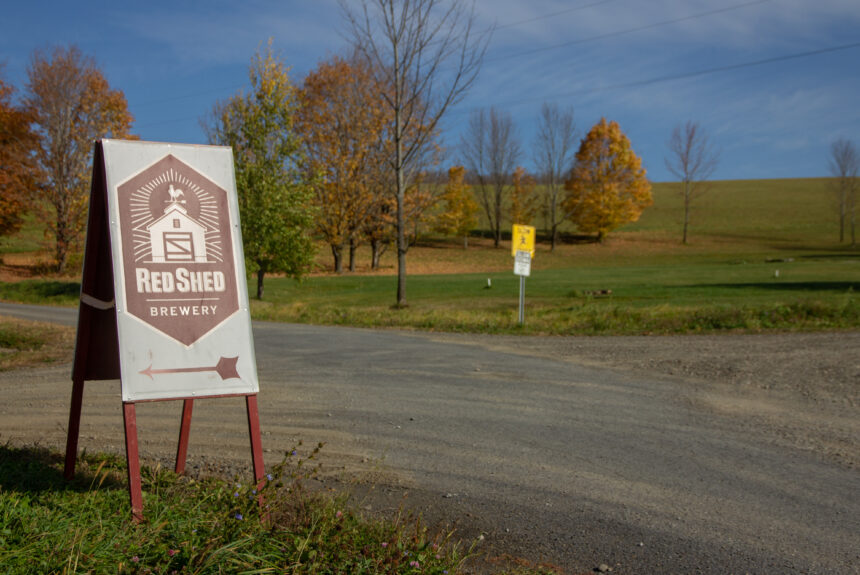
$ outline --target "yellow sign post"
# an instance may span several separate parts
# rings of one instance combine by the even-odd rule
[[[512,255],[515,259],[514,273],[520,277],[520,285],[518,319],[520,325],[524,325],[524,305],[525,277],[530,275],[530,265],[535,253],[535,242],[536,232],[533,226],[514,224],[512,232]]]

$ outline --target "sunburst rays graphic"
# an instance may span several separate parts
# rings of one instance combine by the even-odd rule
[[[151,199],[152,194],[158,192],[160,196],[169,197],[166,188],[172,184],[181,189],[186,194],[193,193],[196,197],[199,209],[198,213],[188,215],[205,227],[206,262],[223,262],[223,250],[219,220],[219,212],[216,199],[208,192],[182,174],[173,169],[169,168],[134,191],[130,196],[129,209],[135,263],[152,263],[152,247],[148,227],[164,214],[152,208]]]

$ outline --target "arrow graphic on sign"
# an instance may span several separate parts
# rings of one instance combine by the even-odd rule
[[[153,374],[184,373],[209,372],[215,371],[223,380],[235,378],[240,378],[236,367],[238,360],[238,356],[230,358],[221,357],[215,366],[201,367],[192,367],[161,369],[153,369],[151,364],[148,368],[139,372],[153,379]]]

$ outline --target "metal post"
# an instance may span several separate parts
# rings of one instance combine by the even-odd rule
[[[525,291],[525,276],[520,275],[520,280],[519,303],[519,316],[518,314],[519,325],[524,325],[524,313]]]

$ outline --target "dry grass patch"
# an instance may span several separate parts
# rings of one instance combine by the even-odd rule
[[[0,317],[0,370],[7,370],[38,365],[43,363],[64,362],[71,361],[73,353],[75,340],[75,329],[71,327]]]

